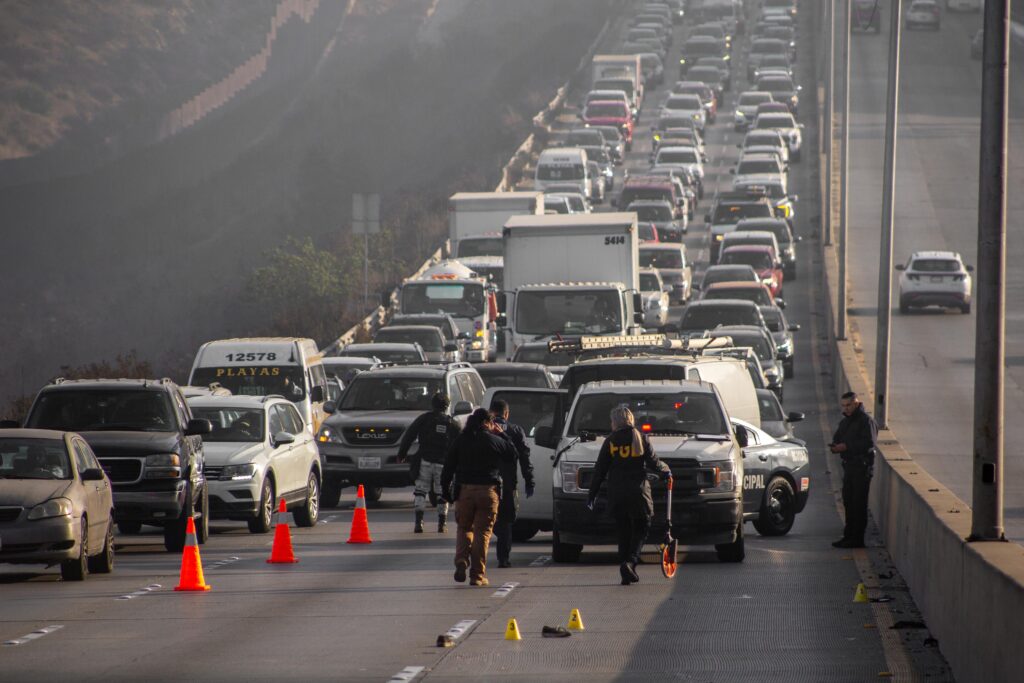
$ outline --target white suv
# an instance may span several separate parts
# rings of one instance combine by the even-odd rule
[[[266,533],[271,529],[273,512],[278,508],[277,502],[283,497],[298,526],[310,527],[316,524],[320,502],[321,471],[319,453],[315,440],[292,403],[280,395],[262,396],[197,397],[187,401],[195,417],[210,420],[213,426],[212,432],[204,436],[205,472],[208,483],[211,517],[247,522],[251,533]]]
[[[912,307],[920,307],[932,305],[959,308],[963,314],[969,314],[971,309],[972,272],[974,267],[964,264],[960,255],[956,252],[944,251],[922,251],[913,253],[906,264],[897,264],[896,269],[902,271],[899,282],[899,304],[901,313],[908,313]]]

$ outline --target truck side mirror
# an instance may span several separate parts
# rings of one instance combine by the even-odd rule
[[[206,419],[195,419],[195,418],[188,421],[184,434],[187,436],[205,435],[210,434],[213,430],[211,421]]]
[[[797,422],[805,420],[805,414],[801,412],[797,412],[789,412],[786,419],[790,422]]]
[[[391,304],[391,296],[392,292],[389,290],[384,290],[381,294],[380,300],[380,304],[383,308],[388,309]]]
[[[906,265],[901,263],[902,264],[897,264],[895,265],[895,269],[899,271],[905,271],[906,269]]]
[[[311,402],[316,403],[325,401],[325,396],[324,387],[321,385],[315,385],[311,390],[310,394],[310,398]]]
[[[795,332],[800,331],[801,327],[800,324],[796,323],[792,323],[790,324],[789,324],[787,329],[791,332]]]
[[[642,311],[643,307],[643,299],[642,295],[638,292],[633,292],[633,306],[635,312]]]
[[[507,327],[508,322],[506,314],[500,313],[495,320],[495,324],[497,328],[502,329]]]
[[[453,416],[458,416],[471,414],[473,412],[473,408],[471,403],[467,401],[458,401],[455,405],[453,411]]]
[[[337,410],[337,404],[332,401],[328,401],[323,404],[323,409],[326,414],[334,414]]]
[[[596,441],[597,437],[596,435],[590,432],[586,431],[581,431],[579,437],[580,442],[583,443],[593,442]]]

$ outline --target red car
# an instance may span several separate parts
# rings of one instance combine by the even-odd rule
[[[760,245],[739,245],[728,247],[723,250],[719,257],[718,263],[724,265],[751,265],[757,273],[763,283],[767,285],[773,297],[780,297],[782,292],[784,275],[782,265],[772,247]]]
[[[594,126],[601,125],[614,125],[622,131],[623,136],[627,150],[631,148],[634,125],[633,118],[628,106],[624,102],[611,100],[596,100],[588,103],[584,109],[582,119],[585,124]]]

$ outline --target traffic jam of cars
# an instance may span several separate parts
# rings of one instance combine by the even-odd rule
[[[790,191],[789,170],[804,159],[796,0],[667,0],[631,4],[618,40],[591,58],[589,86],[561,113],[576,115],[575,123],[556,129],[515,192],[458,192],[449,198],[449,234],[443,258],[400,284],[370,342],[319,345],[307,338],[247,338],[210,341],[199,348],[188,378],[170,379],[55,380],[40,389],[23,422],[0,431],[0,562],[57,565],[66,581],[114,567],[114,534],[133,536],[146,526],[161,528],[167,551],[182,552],[193,520],[199,545],[210,541],[210,519],[244,522],[252,534],[268,533],[281,500],[300,528],[314,526],[322,508],[338,506],[343,488],[362,485],[371,504],[387,489],[410,487],[409,464],[399,451],[404,432],[443,392],[456,422],[500,398],[527,435],[536,474],[536,494],[524,496],[512,536],[519,541],[550,531],[553,560],[573,563],[587,547],[616,543],[602,489],[592,509],[587,503],[601,441],[611,432],[610,411],[625,404],[674,477],[671,533],[684,544],[713,546],[721,562],[742,562],[747,523],[763,537],[788,534],[811,491],[808,447],[792,431],[804,414],[784,410],[785,381],[807,370],[797,323],[786,318],[785,286],[802,275],[799,198]],[[953,252],[917,252],[901,267],[900,310],[935,304],[970,311],[972,270]],[[931,27],[926,0],[913,0],[907,22]],[[657,520],[665,520],[665,483],[652,479]],[[707,144],[727,132],[737,144]]]

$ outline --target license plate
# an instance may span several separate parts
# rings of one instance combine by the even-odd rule
[[[931,276],[931,282],[943,282],[944,277],[940,276]]]
[[[359,457],[358,462],[358,469],[380,469],[381,465],[381,457],[370,457]]]

